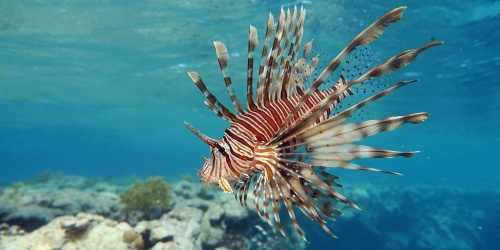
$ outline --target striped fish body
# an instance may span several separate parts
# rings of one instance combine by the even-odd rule
[[[227,181],[235,181],[240,180],[241,176],[265,170],[268,164],[262,164],[262,161],[267,161],[275,158],[279,148],[289,144],[288,142],[282,143],[278,147],[265,145],[276,135],[279,128],[283,123],[287,116],[298,103],[303,95],[297,94],[283,100],[274,101],[262,106],[258,106],[253,110],[249,110],[239,115],[236,120],[226,131],[221,141],[228,147],[230,153],[225,164],[221,165],[227,167],[225,171]],[[291,121],[292,123],[300,117],[309,111],[326,96],[333,93],[334,89],[322,91],[317,91],[313,94],[308,102],[304,104]],[[317,124],[324,121],[330,113],[334,105],[332,104],[324,114],[318,118]],[[210,177],[218,181],[219,177],[218,173],[213,173]],[[202,173],[202,181],[206,181],[203,176],[209,175],[208,169],[203,169],[208,172]],[[349,92],[347,91],[338,97],[339,102]],[[262,150],[264,155],[260,157],[258,155]],[[288,152],[292,150],[283,149],[282,152]],[[274,155],[272,158],[264,152]]]
[[[307,42],[301,52],[300,47],[305,15],[305,10],[282,11],[275,27],[273,15],[269,16],[254,94],[253,77],[254,51],[258,42],[256,29],[251,26],[249,30],[247,84],[247,109],[243,108],[233,89],[227,66],[229,58],[225,45],[219,42],[214,43],[217,56],[228,92],[237,113],[230,112],[209,90],[197,72],[189,72],[189,76],[206,97],[205,104],[221,118],[231,123],[221,140],[215,140],[201,133],[190,124],[185,123],[190,130],[210,147],[211,157],[205,159],[200,175],[207,188],[211,183],[221,187],[225,192],[232,193],[242,205],[246,205],[248,193],[251,192],[257,211],[272,226],[276,224],[281,233],[285,235],[279,215],[280,206],[285,207],[295,229],[302,238],[306,239],[296,220],[294,207],[298,207],[304,215],[317,221],[326,232],[335,237],[326,225],[326,218],[334,220],[334,216],[343,214],[334,206],[335,201],[360,208],[335,190],[343,186],[335,182],[340,178],[326,171],[331,168],[337,168],[373,171],[399,175],[395,172],[376,169],[351,163],[352,159],[367,158],[390,158],[399,156],[410,157],[417,152],[402,152],[370,147],[353,143],[369,136],[396,129],[406,123],[420,123],[427,119],[428,113],[418,113],[353,123],[345,121],[357,110],[405,85],[417,81],[411,80],[397,83],[363,100],[336,114],[331,114],[333,109],[345,98],[355,94],[353,90],[375,78],[382,77],[408,65],[420,53],[443,42],[434,42],[415,49],[404,51],[376,66],[348,79],[341,74],[334,87],[324,87],[324,83],[356,47],[365,45],[378,38],[387,26],[401,19],[405,8],[401,7],[387,13],[355,37],[324,69],[316,79],[310,79],[318,63],[318,56],[308,59],[313,42]]]

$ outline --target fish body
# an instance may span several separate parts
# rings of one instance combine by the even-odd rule
[[[416,49],[405,51],[372,68],[356,71],[357,75],[346,78],[342,72],[333,87],[325,87],[327,80],[356,48],[366,45],[378,38],[389,25],[401,19],[405,6],[393,10],[380,18],[354,38],[324,69],[317,77],[312,77],[318,65],[319,56],[309,57],[313,42],[308,42],[301,48],[305,10],[294,8],[293,12],[282,10],[275,27],[273,15],[269,15],[258,73],[254,83],[254,60],[255,48],[258,44],[257,31],[251,25],[249,32],[247,82],[246,86],[247,104],[245,109],[235,94],[227,66],[229,58],[225,45],[220,42],[214,42],[215,49],[225,83],[236,113],[229,110],[209,91],[198,73],[189,71],[189,76],[206,97],[205,104],[221,118],[230,123],[221,140],[216,140],[204,135],[190,124],[184,123],[196,136],[209,145],[211,157],[205,159],[200,175],[207,188],[211,183],[221,187],[225,192],[232,193],[242,205],[246,205],[248,192],[252,192],[257,211],[272,226],[274,221],[281,233],[285,235],[279,215],[279,208],[284,205],[298,234],[305,240],[305,236],[297,223],[294,206],[308,217],[317,221],[326,232],[335,237],[326,225],[326,218],[334,220],[333,215],[343,215],[334,205],[335,200],[358,209],[359,207],[335,190],[343,186],[335,182],[340,178],[326,171],[331,168],[338,168],[381,172],[399,175],[395,172],[376,169],[351,163],[350,160],[364,158],[390,158],[399,156],[410,157],[417,152],[402,152],[370,147],[353,143],[367,137],[382,132],[396,129],[406,123],[419,123],[427,120],[428,114],[424,112],[353,123],[345,121],[357,110],[405,85],[417,81],[411,80],[397,83],[335,114],[331,113],[344,99],[356,94],[354,90],[376,78],[382,77],[408,65],[420,53],[443,42],[433,42]]]

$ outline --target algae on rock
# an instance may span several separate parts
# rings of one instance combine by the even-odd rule
[[[144,183],[140,180],[135,183],[134,186],[128,189],[120,195],[121,200],[125,205],[126,210],[131,211],[138,211],[142,212],[147,213],[153,209],[157,205],[164,210],[170,209],[172,198],[172,187],[165,182],[162,177],[157,176],[148,178]]]

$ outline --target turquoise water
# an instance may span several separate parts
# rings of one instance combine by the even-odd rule
[[[159,175],[174,181],[182,174],[195,174],[202,164],[202,155],[208,156],[208,148],[184,127],[183,121],[188,121],[213,138],[221,137],[227,124],[214,115],[203,103],[204,99],[185,72],[198,71],[214,94],[224,101],[228,100],[211,41],[223,41],[231,54],[230,68],[237,94],[244,97],[248,24],[255,25],[262,39],[268,12],[278,13],[280,6],[304,5],[307,10],[304,40],[315,39],[323,51],[333,57],[359,32],[384,13],[401,5],[409,6],[402,21],[388,28],[380,39],[371,46],[377,57],[383,59],[407,49],[416,48],[434,39],[445,41],[444,45],[425,52],[409,67],[395,73],[394,80],[418,78],[421,82],[404,88],[375,104],[371,112],[374,118],[424,111],[432,114],[425,123],[406,127],[371,139],[369,144],[396,149],[420,150],[419,154],[410,159],[373,160],[370,166],[403,172],[404,177],[382,176],[376,174],[347,172],[341,177],[348,188],[349,181],[373,182],[381,180],[408,185],[427,185],[465,188],[477,190],[498,190],[500,181],[499,132],[500,89],[496,75],[500,65],[499,45],[500,39],[500,1],[386,1],[378,3],[371,1],[298,1],[294,2],[252,1],[25,1],[3,0],[0,4],[0,182],[6,184],[33,178],[46,169],[95,178],[125,178],[133,175],[141,177]]]

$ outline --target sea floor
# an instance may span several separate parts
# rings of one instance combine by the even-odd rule
[[[249,195],[248,207],[243,207],[231,196],[214,187],[206,191],[204,185],[187,176],[176,182],[170,183],[172,200],[167,208],[155,207],[146,213],[127,209],[120,198],[121,194],[134,183],[135,179],[121,180],[104,180],[65,175],[61,173],[45,172],[34,180],[16,183],[0,188],[0,249],[218,249],[316,249],[327,244],[339,249],[349,248],[354,249],[496,249],[495,232],[499,232],[498,211],[500,204],[500,193],[425,186],[378,185],[364,184],[356,188],[345,188],[342,193],[361,207],[361,212],[348,207],[338,206],[345,214],[328,225],[339,238],[331,238],[319,226],[305,218],[299,218],[299,222],[309,242],[303,241],[295,232],[284,210],[281,216],[288,238],[283,237],[278,231],[271,228],[264,218],[259,217]]]

